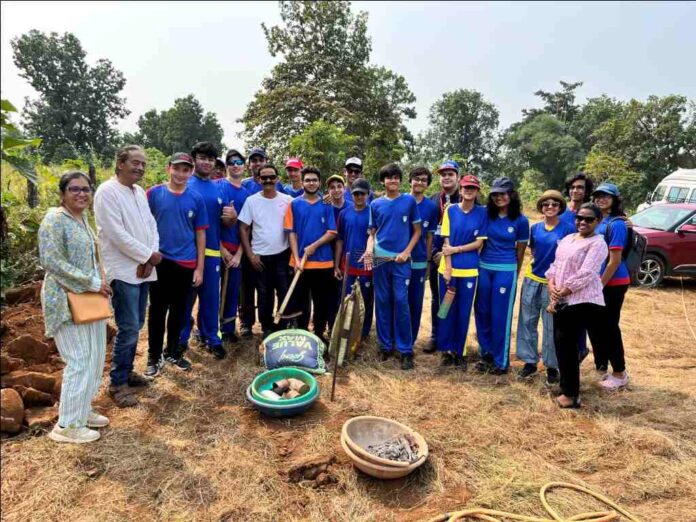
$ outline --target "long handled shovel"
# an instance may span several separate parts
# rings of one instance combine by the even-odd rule
[[[221,300],[219,308],[219,319],[220,325],[222,325],[226,301],[228,281],[229,269],[223,260],[222,264],[223,266],[222,287],[221,296]]]
[[[350,253],[346,251],[345,260],[345,267],[343,275],[342,289],[339,308],[339,312],[336,319],[343,321],[345,315],[341,313],[341,308],[344,307],[344,301],[346,293],[349,265]],[[345,332],[341,331],[338,341],[338,345],[334,347],[334,351],[333,355],[334,359],[334,364],[332,384],[331,394],[330,398],[332,402],[334,401],[338,364],[338,360],[339,358],[341,345],[343,341],[343,336]],[[343,325],[339,325],[342,330],[343,330]]]
[[[284,312],[290,300],[291,296],[302,273],[301,270],[296,271],[290,286],[282,303],[274,317],[274,323],[277,324],[279,323]],[[303,256],[300,263],[302,268],[303,268],[306,260],[306,256]]]

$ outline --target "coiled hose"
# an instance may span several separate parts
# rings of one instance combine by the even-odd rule
[[[476,519],[488,522],[501,522],[505,519],[526,522],[612,522],[621,520],[620,515],[624,516],[629,522],[641,522],[636,517],[603,495],[578,485],[564,482],[552,482],[544,485],[540,491],[540,500],[547,512],[552,518],[541,518],[482,508],[475,508],[445,513],[429,520],[428,522],[456,522],[468,519]],[[548,491],[557,488],[572,489],[589,495],[609,506],[612,510],[607,511],[580,513],[569,518],[562,518],[549,504],[546,498]]]

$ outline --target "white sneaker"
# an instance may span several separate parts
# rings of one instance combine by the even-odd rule
[[[57,423],[53,429],[47,436],[54,441],[80,444],[85,443],[94,442],[100,438],[99,432],[90,429],[86,427],[74,428],[61,428]]]
[[[627,371],[624,373],[624,377],[620,378],[610,374],[603,380],[599,383],[602,388],[609,391],[613,391],[618,390],[627,386],[629,382],[629,376]]]
[[[88,415],[87,423],[87,427],[92,428],[100,428],[105,427],[109,425],[109,419],[93,410]]]

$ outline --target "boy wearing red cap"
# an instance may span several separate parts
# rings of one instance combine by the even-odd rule
[[[289,183],[284,185],[283,186],[284,192],[294,198],[301,197],[304,193],[303,185],[300,172],[303,167],[302,161],[298,158],[289,158],[286,162],[285,167]]]

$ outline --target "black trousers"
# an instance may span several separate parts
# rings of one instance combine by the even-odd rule
[[[613,372],[623,372],[625,368],[624,348],[620,326],[620,320],[621,312],[628,285],[620,286],[605,286],[603,292],[605,303],[597,323],[602,327],[595,330],[594,336],[590,330],[589,334],[593,349],[596,368],[607,367],[610,362]]]
[[[252,266],[247,256],[243,255],[241,261],[241,286],[239,304],[239,310],[240,326],[251,329],[256,321],[256,295],[258,291],[258,272]]]
[[[264,332],[273,331],[275,326],[273,320],[275,298],[280,306],[289,288],[290,274],[289,260],[290,252],[289,248],[284,251],[277,254],[266,256],[259,256],[264,266],[263,271],[257,272],[259,293],[258,300],[259,320],[261,323]],[[285,326],[285,322],[281,322],[283,329]]]
[[[168,259],[164,259],[157,267],[157,281],[151,282],[149,288],[150,306],[148,318],[148,356],[149,362],[157,362],[162,355],[166,323],[166,343],[168,355],[179,357],[179,336],[184,323],[185,317],[186,304],[193,289],[192,285],[194,269],[186,268]]]
[[[586,329],[593,335],[597,335],[600,330],[599,322],[604,311],[602,306],[590,303],[583,303],[568,306],[557,312],[553,318],[555,347],[560,374],[560,386],[562,393],[568,397],[578,397],[580,385],[580,367],[579,363],[580,333]]]
[[[305,269],[299,279],[291,299],[291,310],[303,311],[298,320],[298,327],[307,330],[309,325],[310,309],[313,317],[314,333],[322,338],[326,329],[335,296],[330,290],[336,281],[333,274],[333,268],[313,269]]]

